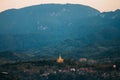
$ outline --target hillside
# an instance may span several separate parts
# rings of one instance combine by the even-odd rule
[[[18,54],[23,53],[27,55],[32,55],[32,59],[34,57],[39,59],[40,58],[56,58],[57,54],[61,54],[66,58],[77,58],[77,59],[81,57],[96,58],[113,58],[120,57],[120,25],[120,10],[117,10],[113,12],[107,12],[101,13],[97,10],[93,8],[87,6],[75,4],[45,4],[41,5],[34,6],[18,9],[11,9],[0,13],[0,51],[3,56],[7,55],[3,52],[7,51],[14,52]]]

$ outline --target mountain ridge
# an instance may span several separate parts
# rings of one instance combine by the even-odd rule
[[[72,4],[62,4],[64,5],[58,4],[48,4],[44,5],[45,4],[41,5],[34,6],[18,9],[14,9],[10,10],[0,13],[0,50],[1,52],[8,51],[18,52],[18,54],[22,52],[27,54],[31,54],[37,57],[45,56],[49,57],[50,56],[56,56],[60,53],[66,57],[71,57],[75,58],[84,57],[91,57],[91,58],[100,54],[103,57],[102,55],[107,54],[108,51],[112,56],[114,51],[115,53],[116,51],[116,55],[119,55],[119,51],[120,41],[119,43],[120,37],[119,32],[120,26],[119,28],[120,22],[120,10],[117,10],[113,12],[104,12],[102,13],[97,10],[87,6]],[[110,48],[112,52],[109,52]],[[110,55],[106,55],[107,58]]]

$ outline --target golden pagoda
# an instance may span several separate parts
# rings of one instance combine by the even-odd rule
[[[61,56],[60,54],[59,57],[58,57],[56,62],[59,63],[63,63],[64,61],[64,60]]]

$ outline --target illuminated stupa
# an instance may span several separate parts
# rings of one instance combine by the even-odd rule
[[[64,61],[64,60],[61,56],[60,54],[59,57],[58,57],[56,62],[59,63],[63,63]]]

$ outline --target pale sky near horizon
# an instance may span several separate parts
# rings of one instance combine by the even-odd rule
[[[85,5],[90,6],[102,12],[111,11],[113,11],[117,9],[120,9],[120,0],[0,0],[0,12],[4,11],[5,10],[13,8],[18,8],[16,9],[21,8],[28,6],[37,5],[41,4],[54,3],[67,4],[65,3],[77,4],[81,4]]]

